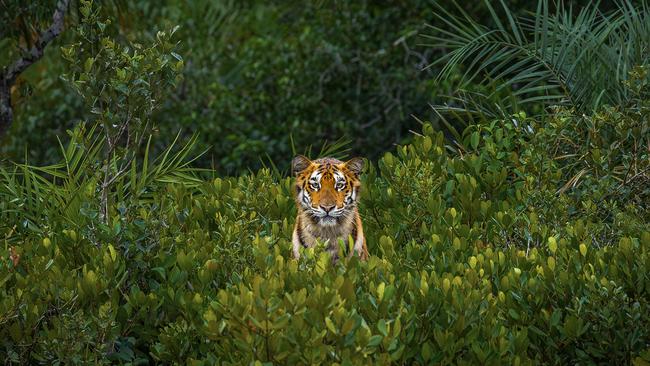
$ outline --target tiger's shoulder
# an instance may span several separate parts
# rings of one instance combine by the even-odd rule
[[[296,156],[292,162],[292,170],[295,177],[295,198],[298,213],[293,235],[294,257],[299,258],[299,247],[312,247],[318,240],[328,243],[328,248],[333,252],[340,239],[347,243],[348,238],[353,238],[355,250],[365,259],[367,253],[361,220],[357,206],[361,184],[360,175],[364,163],[362,158],[355,158],[345,162],[329,157],[311,160],[303,156]]]

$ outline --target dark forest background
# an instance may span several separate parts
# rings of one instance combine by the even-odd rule
[[[445,9],[460,16],[461,9],[478,22],[489,25],[495,23],[484,2],[462,2],[461,7],[444,0],[438,8],[430,1],[341,1],[329,0],[307,1],[168,1],[116,0],[102,2],[101,16],[114,21],[108,32],[120,43],[148,43],[158,31],[180,26],[174,38],[184,61],[181,83],[165,91],[163,101],[152,117],[156,125],[154,142],[159,150],[168,145],[180,130],[186,138],[198,132],[198,147],[207,151],[198,162],[200,166],[214,168],[224,175],[253,170],[271,162],[285,170],[294,152],[340,150],[374,159],[397,144],[409,142],[411,131],[419,131],[423,120],[439,126],[439,119],[430,106],[455,102],[449,98],[458,87],[461,69],[443,80],[435,80],[442,65],[429,66],[442,56],[443,50],[429,45],[424,35],[433,33],[427,24],[446,27],[437,17]],[[70,69],[62,57],[60,47],[80,41],[78,33],[68,29],[47,48],[43,58],[21,75],[12,91],[15,119],[11,131],[0,140],[1,158],[40,164],[51,163],[59,159],[57,137],[66,141],[66,131],[79,122],[94,119],[80,98],[60,77]],[[0,14],[0,68],[9,65],[34,38],[35,33],[49,25],[56,0],[34,2],[2,2]],[[506,1],[515,15],[535,13],[537,0]],[[73,2],[66,21],[68,28],[81,19],[78,5]],[[577,12],[590,1],[567,2]],[[614,8],[614,3],[604,2],[598,7],[605,12]],[[495,9],[505,19],[498,3]]]

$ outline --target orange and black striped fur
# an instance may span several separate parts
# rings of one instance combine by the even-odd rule
[[[293,245],[293,254],[296,259],[300,258],[299,247],[308,248],[316,245],[317,240],[326,244],[328,249],[334,260],[338,260],[338,240],[342,239],[346,247],[350,237],[354,243],[354,250],[362,260],[367,259],[368,254],[360,216],[358,212],[357,205],[361,183],[359,177],[364,164],[362,158],[354,158],[346,162],[331,158],[323,158],[312,161],[303,156],[299,155],[292,160],[292,171],[296,178],[295,187],[295,199],[298,213],[292,239]]]

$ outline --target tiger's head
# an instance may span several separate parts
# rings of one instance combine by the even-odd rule
[[[312,161],[302,155],[298,155],[292,161],[292,171],[296,178],[295,190],[297,203],[313,222],[321,226],[334,226],[340,223],[343,219],[351,217],[358,200],[360,185],[359,176],[364,165],[363,158],[354,158],[346,162],[331,158],[323,158]]]

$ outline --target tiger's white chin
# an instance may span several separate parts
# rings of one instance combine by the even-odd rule
[[[319,223],[319,225],[326,227],[329,227],[337,225],[337,220],[335,217],[327,216],[325,217],[320,218]]]

